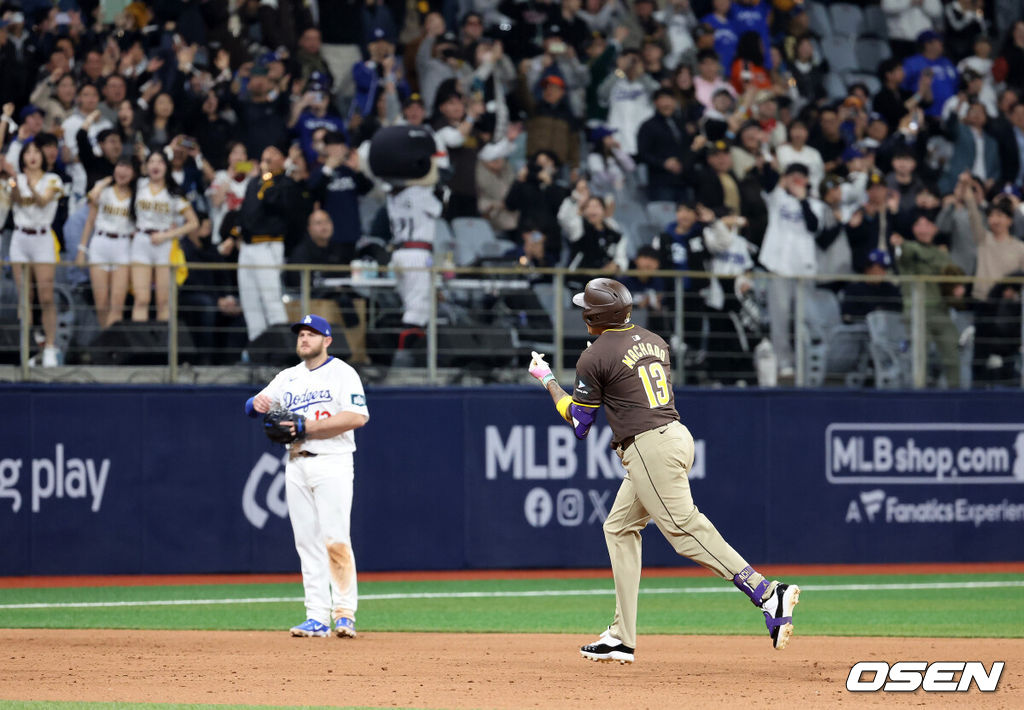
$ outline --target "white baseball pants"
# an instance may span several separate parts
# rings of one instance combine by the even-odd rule
[[[433,297],[431,280],[433,276],[431,272],[417,269],[428,268],[433,265],[433,256],[430,250],[414,248],[399,248],[393,254],[391,262],[395,269],[396,287],[403,304],[403,323],[424,327],[429,323],[430,301]]]
[[[288,319],[282,296],[281,274],[279,269],[269,268],[239,268],[238,277],[240,304],[246,323],[249,341],[254,340],[271,325],[286,323]],[[266,242],[257,244],[240,243],[238,262],[238,266],[279,267],[284,263],[284,242]]]
[[[342,616],[354,619],[357,608],[357,580],[355,555],[351,545],[350,524],[354,476],[353,457],[351,453],[321,454],[315,457],[291,457],[286,466],[286,498],[297,551],[300,559],[307,617],[327,625]]]

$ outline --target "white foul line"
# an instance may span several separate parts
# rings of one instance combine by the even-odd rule
[[[65,602],[41,603],[0,604],[0,610],[127,607],[220,605],[264,603],[302,603],[303,597],[258,597],[252,598],[155,600],[96,602]],[[614,589],[583,589],[579,590],[541,590],[397,593],[360,595],[360,601],[373,601],[419,599],[510,598],[537,597],[604,596],[614,595]],[[802,590],[817,592],[851,591],[947,590],[1024,587],[1024,580],[948,582],[875,584],[800,585]],[[734,587],[724,585],[713,587],[657,588],[641,589],[640,594],[651,595],[722,593],[734,593]]]

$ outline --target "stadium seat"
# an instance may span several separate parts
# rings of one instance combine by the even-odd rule
[[[643,206],[636,202],[629,200],[625,200],[616,203],[613,215],[614,220],[620,225],[625,233],[629,234],[633,232],[637,225],[643,224],[648,222],[647,214]]]
[[[892,56],[891,49],[887,40],[868,38],[860,38],[855,44],[855,53],[859,70],[874,75],[877,71],[879,64]]]
[[[805,320],[808,336],[805,352],[807,358],[805,362],[806,384],[810,386],[821,386],[828,375],[845,375],[848,383],[861,384],[867,373],[869,358],[868,346],[869,338],[867,326],[843,324],[838,297],[831,289],[815,288],[808,292],[805,302]]]
[[[866,318],[869,332],[870,342],[869,347],[875,373],[875,387],[881,389],[901,388],[910,385],[910,356],[909,340],[901,313],[890,311],[876,310],[867,314]]]
[[[647,204],[646,210],[649,224],[654,226],[659,230],[664,229],[667,224],[675,222],[676,205],[670,201],[655,201]]]
[[[370,233],[373,221],[376,216],[379,209],[384,206],[384,202],[376,198],[371,193],[360,197],[358,204],[362,234]]]
[[[881,81],[873,74],[858,72],[847,72],[843,78],[848,88],[856,83],[862,83],[868,88],[868,93],[872,96],[876,95],[881,90]]]
[[[807,2],[806,7],[809,17],[809,25],[811,32],[817,35],[824,40],[832,36],[833,32],[828,10],[825,6],[817,2]]]
[[[638,248],[651,245],[655,237],[661,233],[663,228],[660,228],[654,224],[642,224],[637,226],[633,234],[633,240]]]
[[[882,39],[888,39],[888,28],[885,15],[880,6],[876,5],[870,5],[864,8],[864,19],[860,33],[862,37],[867,36]]]
[[[842,78],[836,73],[830,72],[825,77],[825,86],[829,97],[833,99],[839,99],[844,98],[847,94],[846,86]]]
[[[975,314],[970,311],[953,309],[951,315],[961,340],[959,352],[960,358],[960,385],[964,388],[970,388],[973,377],[973,371],[972,367],[973,361],[975,340],[974,336],[975,322]]]
[[[859,6],[849,3],[834,3],[829,6],[829,13],[833,35],[843,36],[855,38],[861,34],[864,21],[864,12]]]
[[[493,252],[485,245],[498,242],[490,224],[486,219],[475,217],[460,217],[452,220],[451,226],[454,236],[454,257],[456,266],[468,266],[473,264],[481,258],[485,258],[487,254]]]
[[[439,218],[436,222],[435,240],[433,254],[434,252],[435,261],[440,262],[448,251],[454,252],[455,244],[455,238],[450,225],[446,220]]]
[[[555,312],[555,305],[554,284],[546,282],[540,282],[532,285],[532,289],[548,315],[553,321]]]
[[[832,73],[841,73],[858,70],[858,62],[855,49],[856,41],[854,37],[836,35],[827,42],[829,49],[827,55]]]

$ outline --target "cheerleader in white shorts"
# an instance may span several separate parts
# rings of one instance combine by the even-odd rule
[[[151,292],[155,284],[156,320],[166,322],[169,318],[169,291],[171,274],[170,261],[172,241],[186,235],[199,227],[199,221],[192,207],[182,195],[170,174],[170,165],[162,151],[155,151],[146,159],[144,175],[138,182],[135,199],[136,233],[132,240],[131,257],[131,286],[134,300],[132,314],[132,321],[148,321]]]
[[[135,231],[134,202],[137,173],[132,159],[122,158],[115,166],[113,176],[98,181],[88,195],[89,210],[75,264],[82,267],[88,261],[95,308],[100,328],[108,328],[112,323],[122,320],[130,273],[132,237]]]
[[[35,142],[29,142],[23,149],[19,157],[19,174],[8,183],[15,227],[11,241],[9,261],[13,264],[31,264],[31,270],[26,272],[35,282],[36,292],[41,311],[45,341],[42,357],[42,366],[56,366],[59,362],[59,354],[55,344],[57,325],[56,306],[54,300],[54,278],[59,255],[59,245],[52,226],[58,207],[58,201],[63,192],[63,183],[56,174],[43,172],[43,153]],[[16,266],[13,270],[18,293],[21,293],[22,268]],[[31,316],[22,312],[21,317],[26,318]]]

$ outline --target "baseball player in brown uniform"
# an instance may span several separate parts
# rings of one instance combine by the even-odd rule
[[[535,352],[529,372],[549,390],[559,415],[574,427],[576,438],[585,439],[600,407],[605,404],[608,422],[613,432],[612,445],[627,471],[603,527],[614,577],[616,600],[615,620],[596,641],[581,648],[583,658],[632,664],[636,645],[636,619],[641,566],[641,532],[652,519],[677,552],[732,582],[762,611],[774,649],[785,648],[793,632],[792,615],[801,590],[796,585],[770,581],[757,572],[725,540],[707,517],[694,505],[687,477],[694,458],[694,440],[675,409],[668,344],[656,334],[630,322],[632,301],[629,289],[611,278],[596,278],[587,283],[584,291],[575,295],[572,302],[581,308],[590,334],[598,337],[579,357],[573,394],[567,396],[541,355]]]

